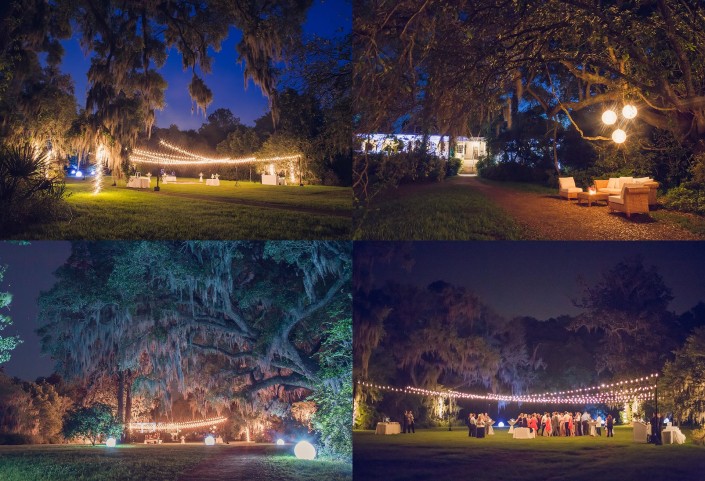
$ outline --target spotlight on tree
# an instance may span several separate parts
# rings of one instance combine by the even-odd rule
[[[204,441],[206,445],[211,446],[215,444],[215,439],[213,436],[209,435],[208,437],[207,435]]]
[[[281,446],[283,446],[285,443],[283,439],[279,438],[276,442],[276,445]]]
[[[632,119],[636,117],[637,113],[637,108],[632,105],[628,104],[623,107],[622,114],[625,118],[630,119]]]
[[[295,445],[294,452],[295,456],[299,459],[313,460],[316,455],[316,450],[314,446],[310,443],[306,441],[300,441]]]
[[[115,447],[116,445],[116,439],[113,437],[109,437],[106,442],[106,447]]]
[[[617,120],[617,114],[612,110],[606,110],[602,115],[602,121],[607,125],[614,125]]]
[[[612,134],[612,139],[615,143],[620,144],[624,143],[626,139],[626,133],[624,130],[620,129],[616,129]]]

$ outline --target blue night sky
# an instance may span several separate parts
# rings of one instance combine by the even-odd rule
[[[207,115],[219,108],[228,108],[247,125],[268,111],[268,100],[252,82],[245,86],[243,74],[243,66],[238,63],[235,46],[242,36],[236,29],[231,29],[230,35],[223,43],[219,52],[211,51],[213,59],[212,72],[203,78],[214,93],[213,103],[208,107]],[[156,124],[160,127],[168,127],[172,124],[178,125],[182,130],[197,129],[205,122],[203,115],[191,110],[192,105],[187,86],[192,76],[191,71],[183,71],[181,57],[173,48],[169,53],[167,62],[160,72],[169,84],[165,94],[166,106],[163,111],[157,111]],[[307,21],[304,25],[304,36],[317,35],[323,37],[330,37],[351,31],[352,19],[352,6],[350,0],[316,0],[309,11]],[[78,39],[74,38],[63,42],[65,53],[61,71],[71,74],[74,80],[76,97],[81,107],[85,107],[85,98],[87,87],[86,73],[90,64],[90,58],[83,55]]]

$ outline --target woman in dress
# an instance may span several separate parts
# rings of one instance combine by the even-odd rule
[[[613,430],[614,420],[611,414],[606,419],[607,437],[614,437],[613,434]]]
[[[543,430],[543,435],[549,437],[552,435],[551,416],[546,416],[545,425],[544,432]]]

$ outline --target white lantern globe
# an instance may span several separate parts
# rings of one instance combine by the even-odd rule
[[[294,452],[295,456],[299,459],[312,460],[316,457],[316,450],[314,446],[310,443],[306,441],[300,441],[295,445]]]
[[[213,436],[209,435],[208,437],[207,435],[204,441],[206,445],[211,446],[215,444],[215,439]]]
[[[602,115],[602,120],[604,124],[608,125],[612,125],[616,123],[617,119],[617,114],[612,110],[606,110]]]
[[[612,134],[612,139],[615,143],[620,144],[624,143],[627,137],[627,136],[625,131],[621,129],[616,129]]]
[[[276,442],[276,445],[281,446],[283,446],[285,443],[283,439],[279,438]]]
[[[622,115],[626,118],[628,119],[632,119],[636,117],[637,113],[637,108],[630,104],[628,104],[623,107],[622,111]]]
[[[115,447],[116,445],[116,439],[113,437],[109,437],[106,441],[106,446],[109,447]]]

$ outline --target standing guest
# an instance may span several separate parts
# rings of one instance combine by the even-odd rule
[[[402,417],[402,433],[406,433],[408,428],[407,419],[408,415],[408,411],[406,409]]]
[[[596,427],[597,435],[601,437],[603,421],[602,417],[598,414],[597,418],[596,419]]]
[[[552,434],[551,417],[552,416],[549,416],[547,412],[545,418],[546,418],[545,427],[543,432],[543,436],[548,436],[549,438]]]
[[[651,438],[652,442],[656,445],[662,445],[661,435],[660,422],[661,420],[657,412],[655,412],[650,421],[652,434]]]
[[[567,431],[567,436],[574,436],[575,434],[574,418],[573,417],[570,413],[566,413],[566,415],[568,419],[567,426],[568,424]]]
[[[531,433],[535,433],[538,429],[538,425],[536,417],[536,415],[532,415],[529,420],[528,422],[528,426],[530,430]]]
[[[610,413],[607,417],[606,421],[607,437],[613,437],[613,430],[614,420],[611,414]]]
[[[469,436],[474,437],[476,437],[476,420],[475,415],[474,413],[470,413],[469,418]]]
[[[541,421],[540,432],[542,436],[545,434],[546,427],[548,415],[549,414],[545,412],[541,419]]]
[[[407,419],[407,423],[409,428],[409,432],[411,433],[415,433],[414,421],[414,417],[413,412],[409,409]]]
[[[591,418],[590,414],[586,411],[582,414],[581,418],[582,424],[583,435],[589,435],[590,433],[589,428],[589,422]]]
[[[551,423],[553,428],[553,432],[552,435],[555,436],[559,436],[560,434],[560,419],[558,413],[559,412],[553,412],[553,417],[552,415]]]
[[[576,412],[573,418],[574,425],[575,429],[575,435],[577,436],[581,436],[583,435],[580,417],[580,413]]]

